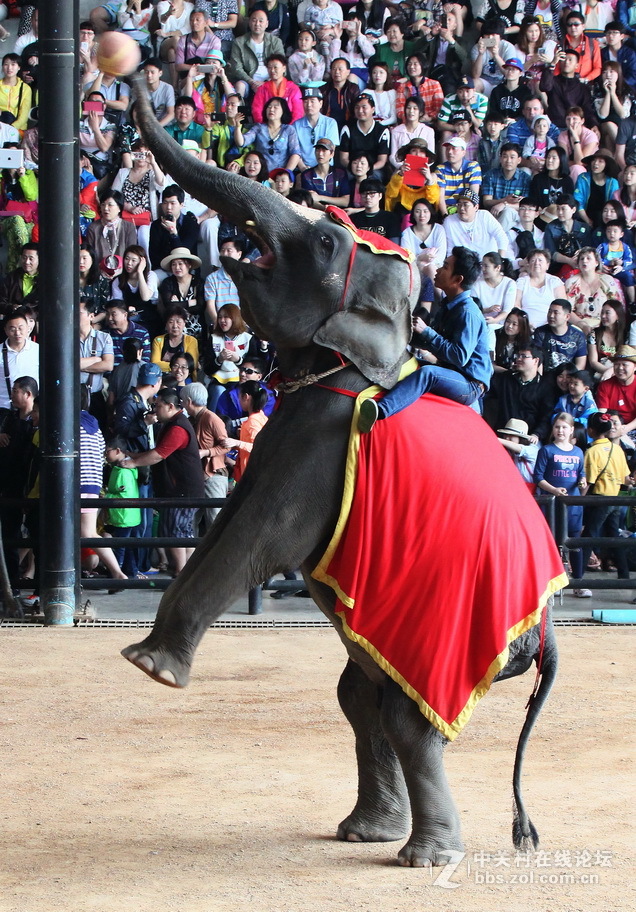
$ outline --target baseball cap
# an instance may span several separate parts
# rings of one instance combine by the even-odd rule
[[[333,142],[329,139],[324,137],[317,140],[315,144],[315,148],[319,147],[323,147],[331,152],[335,151],[335,146]]]
[[[479,194],[469,189],[463,189],[458,195],[458,200],[464,199],[469,201],[478,207],[479,203]]]
[[[504,67],[508,66],[512,66],[520,70],[523,74],[524,70],[524,67],[521,61],[517,58],[512,57],[504,61]]]
[[[322,93],[320,87],[316,86],[311,86],[307,85],[301,87],[302,97],[304,99],[311,98],[315,98],[322,99]]]
[[[463,76],[458,84],[458,88],[467,87],[474,88],[475,84],[474,83],[474,79],[470,76]]]
[[[287,174],[293,185],[295,179],[294,174],[291,170],[284,168],[277,168],[272,170],[269,174],[269,178],[273,180],[280,174]]]
[[[465,150],[467,149],[467,145],[465,141],[459,137],[452,137],[443,143],[444,146],[451,146]]]
[[[467,122],[471,122],[471,117],[467,110],[462,110],[451,113],[449,123]]]
[[[375,101],[373,97],[368,93],[361,93],[355,98],[354,103],[355,104],[365,100],[369,102],[371,106],[375,108]]]
[[[143,362],[140,367],[138,373],[138,384],[143,385],[154,385],[162,378],[162,371],[158,364],[150,362]]]

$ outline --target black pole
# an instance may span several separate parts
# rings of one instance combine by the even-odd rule
[[[77,444],[79,437],[79,330],[76,316],[78,293],[78,195],[79,191],[77,129],[79,114],[79,84],[76,49],[79,21],[78,0],[49,0],[40,5],[39,70],[39,156],[40,294],[39,317],[41,338],[40,369],[42,415],[40,489],[41,597],[46,623],[52,625],[72,625],[79,590],[79,461]]]

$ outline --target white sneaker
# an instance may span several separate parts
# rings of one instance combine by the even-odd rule
[[[591,590],[587,589],[573,589],[573,596],[577,598],[591,598],[593,594]]]

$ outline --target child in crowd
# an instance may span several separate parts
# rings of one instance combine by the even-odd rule
[[[107,488],[106,496],[113,498],[139,498],[138,473],[137,467],[128,467],[121,464],[127,455],[128,442],[123,437],[113,437],[106,446],[105,457],[111,468]],[[130,538],[141,522],[141,509],[136,507],[114,507],[107,510],[105,529],[112,537]],[[145,578],[138,572],[135,548],[115,548],[112,551],[120,567],[129,578]]]
[[[540,449],[537,457],[534,475],[538,493],[542,492],[557,495],[567,495],[584,494],[587,487],[584,465],[584,455],[581,449],[574,444],[575,421],[571,414],[561,411],[554,416],[550,443]],[[579,537],[582,529],[583,507],[576,505],[567,506],[567,537]],[[583,550],[579,548],[569,551],[572,574],[577,580],[583,577]],[[574,589],[573,593],[575,597],[587,597],[591,594],[590,590]]]
[[[293,188],[294,184],[294,175],[292,171],[284,168],[278,168],[273,170],[269,174],[269,178],[273,183],[275,191],[285,197],[288,197],[290,192]]]
[[[241,425],[239,440],[229,437],[223,442],[226,447],[238,449],[238,456],[234,472],[234,479],[237,483],[244,473],[256,437],[268,420],[263,410],[267,402],[267,390],[254,380],[248,380],[241,383],[239,387],[239,402],[242,410],[249,416]]]
[[[531,493],[534,494],[535,487],[534,476],[535,466],[539,451],[539,446],[531,442],[531,438],[528,432],[528,423],[522,420],[513,418],[507,422],[505,427],[496,431],[497,435],[505,449],[507,450]]]
[[[634,289],[634,270],[636,257],[632,248],[624,241],[625,223],[615,218],[607,222],[605,226],[605,233],[606,241],[597,246],[597,251],[601,259],[602,268],[605,273],[615,277],[624,289],[626,298],[630,303],[634,303],[635,298]]]
[[[598,410],[592,394],[590,390],[593,384],[592,375],[586,370],[580,370],[569,375],[568,382],[568,392],[559,397],[555,407],[553,418],[562,413],[566,413],[572,416],[574,420],[586,427],[590,415]]]
[[[468,160],[473,161],[477,159],[477,153],[481,140],[480,134],[476,131],[471,117],[468,111],[458,111],[451,115],[449,123],[453,130],[452,136],[457,136],[466,142],[466,151],[465,156]]]
[[[343,14],[341,6],[333,0],[307,0],[298,7],[298,20],[300,24],[311,29],[315,32],[320,53],[325,58],[327,65],[340,54],[340,41],[343,29]]]
[[[607,413],[596,412],[588,418],[588,434],[592,442],[585,455],[585,475],[590,486],[586,494],[594,494],[599,500],[599,504],[585,508],[584,519],[584,538],[594,538],[604,536],[617,538],[620,525],[621,507],[603,504],[603,497],[613,497],[619,494],[622,485],[632,486],[633,480],[630,476],[627,462],[622,448],[609,438],[613,430],[611,417]],[[619,579],[629,579],[629,569],[626,550],[618,548],[614,553],[614,561]],[[584,548],[583,565],[585,572],[592,549],[588,546]],[[587,589],[581,589],[579,597],[591,597],[592,593]]]
[[[548,132],[552,123],[546,114],[539,114],[532,120],[532,134],[524,143],[522,155],[522,159],[535,158],[544,161],[548,150],[556,145],[555,141],[548,136]]]
[[[315,32],[309,28],[301,28],[297,37],[297,48],[288,59],[288,65],[289,79],[298,85],[305,85],[323,80],[326,66],[325,58],[316,50],[316,39]]]
[[[504,119],[502,115],[493,112],[488,114],[484,122],[482,133],[482,137],[477,146],[477,161],[483,174],[490,170],[500,167],[500,148],[503,143],[502,134],[505,128]]]

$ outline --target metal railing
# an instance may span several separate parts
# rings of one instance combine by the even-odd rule
[[[636,498],[628,496],[603,497],[600,505],[598,496],[573,496],[541,494],[534,497],[541,507],[556,543],[562,552],[582,547],[620,549],[636,549],[636,538],[586,537],[567,537],[567,506],[621,506],[636,507]],[[138,507],[147,509],[164,508],[190,508],[205,509],[221,507],[226,503],[226,498],[111,498],[80,498],[80,506],[86,508]],[[175,548],[196,546],[203,540],[199,537],[190,539],[150,536],[144,538],[134,537],[80,538],[81,547],[96,549],[103,547],[118,548],[153,548],[162,547]],[[120,580],[98,578],[81,580],[81,587],[87,590],[107,589],[165,591],[174,581],[169,578],[132,579]],[[295,591],[305,587],[303,580],[298,580],[269,580],[251,590],[248,595],[248,609],[250,616],[262,613],[262,589],[274,591]],[[636,579],[604,579],[587,577],[579,579],[570,578],[567,588],[583,588],[603,590],[636,589]],[[14,498],[0,501],[0,507],[35,507],[39,501]],[[32,540],[28,539],[6,540],[5,545],[16,547],[32,547]]]

